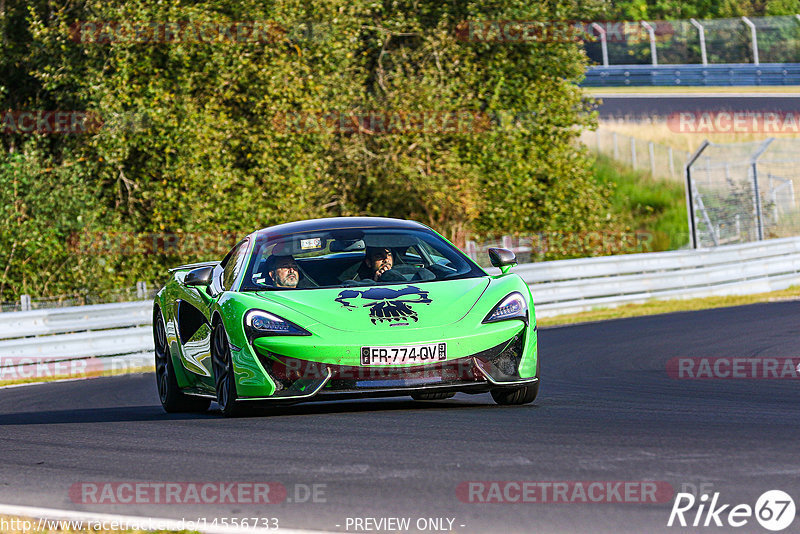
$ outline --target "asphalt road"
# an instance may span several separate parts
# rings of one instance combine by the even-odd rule
[[[798,456],[800,413],[800,380],[678,380],[668,377],[665,365],[673,357],[797,357],[800,350],[800,300],[543,329],[540,333],[542,388],[534,406],[496,407],[488,395],[461,395],[447,401],[418,403],[403,398],[310,404],[270,410],[257,417],[229,420],[215,414],[172,416],[161,412],[152,375],[106,378],[0,390],[0,503],[162,517],[275,517],[283,527],[356,532],[347,518],[409,517],[413,527],[419,518],[451,518],[454,531],[463,532],[766,532],[751,519],[746,528],[666,528],[674,496],[661,503],[472,503],[460,501],[455,490],[464,481],[661,481],[677,492],[687,483],[719,494],[720,503],[754,505],[760,493],[772,489],[785,490],[800,504],[800,460]],[[69,487],[88,482],[191,482],[257,481],[282,483],[292,501],[275,504],[90,504],[72,502]],[[302,502],[312,484],[317,484],[317,502]],[[785,532],[798,531],[799,519]]]
[[[723,111],[795,113],[800,109],[800,95],[774,94],[703,94],[696,93],[678,94],[671,93],[658,94],[599,94],[593,95],[603,101],[596,107],[602,120],[611,118],[667,116],[674,113],[687,112],[716,112]]]

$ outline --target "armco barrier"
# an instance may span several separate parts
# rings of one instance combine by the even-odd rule
[[[72,367],[57,364],[39,367],[44,362],[60,362],[66,360],[84,360],[100,358],[91,368],[95,371],[101,370],[109,371],[153,366],[152,301],[136,302],[92,305],[37,310],[21,312],[0,313],[0,380],[27,378],[65,374],[71,377]]]
[[[627,65],[593,66],[588,68],[582,86],[587,87],[656,86],[721,86],[800,85],[800,63],[763,63],[758,65],[750,64],[713,64],[703,65],[691,64],[669,65]]]
[[[651,300],[754,293],[787,288],[800,283],[800,237],[704,249],[565,260],[520,265],[514,269],[532,288],[537,316],[543,317]],[[152,301],[129,303],[96,305],[0,314],[0,366],[12,360],[40,361],[91,358],[112,356],[115,363],[127,358],[152,362]]]
[[[693,298],[706,296],[747,294],[783,289],[800,283],[800,238],[785,238],[716,248],[576,259],[521,265],[514,270],[531,286],[538,317],[552,316],[657,299]]]

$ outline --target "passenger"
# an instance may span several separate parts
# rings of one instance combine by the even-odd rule
[[[390,249],[383,247],[367,247],[364,262],[366,268],[364,272],[360,273],[362,279],[371,279],[378,282],[384,274],[393,268],[393,256]]]

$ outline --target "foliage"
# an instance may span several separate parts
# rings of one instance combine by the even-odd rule
[[[97,224],[97,212],[84,208],[93,203],[94,192],[88,185],[85,162],[77,160],[58,166],[46,165],[46,156],[31,150],[24,155],[14,154],[6,156],[0,164],[0,264],[3,270],[0,274],[0,294],[13,292],[46,294],[54,288],[69,287],[78,288],[86,285],[103,272],[98,272],[99,265],[90,261],[71,247],[76,234]],[[107,276],[108,283],[113,283],[112,276]]]
[[[107,1],[61,2],[34,0],[5,3],[0,18],[0,96],[4,110],[78,110],[97,114],[106,122],[98,132],[65,135],[34,133],[3,134],[2,181],[5,217],[2,235],[0,301],[25,293],[39,296],[131,286],[137,280],[161,284],[166,267],[185,262],[218,258],[249,230],[309,217],[365,214],[417,219],[439,230],[460,245],[469,236],[503,232],[586,231],[606,226],[607,193],[591,178],[590,161],[575,136],[595,120],[578,86],[587,62],[578,43],[463,42],[457,38],[459,25],[470,20],[564,20],[598,18],[597,4],[566,0],[542,2],[477,0],[467,2],[334,0],[312,3],[297,0]],[[216,23],[228,26],[238,21],[268,21],[273,29],[270,39],[257,41],[149,42],[112,38],[105,42],[80,42],[80,21]],[[488,120],[488,128],[456,132],[417,130],[388,134],[287,128],[279,118],[300,114],[348,116],[388,110],[408,113],[468,111]]]
[[[641,171],[637,171],[606,156],[598,155],[594,167],[595,175],[599,183],[606,185],[612,189],[611,200],[611,209],[615,219],[621,220],[626,231],[641,231],[646,233],[646,251],[657,251],[678,249],[687,245],[689,241],[688,224],[684,187],[682,183],[663,180],[654,180]]]

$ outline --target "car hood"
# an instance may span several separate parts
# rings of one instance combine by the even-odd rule
[[[257,293],[264,298],[290,308],[307,316],[314,321],[339,330],[356,332],[367,331],[374,332],[376,328],[391,328],[436,327],[455,323],[464,317],[474,305],[489,285],[489,277],[479,277],[459,280],[347,288],[271,291]]]

